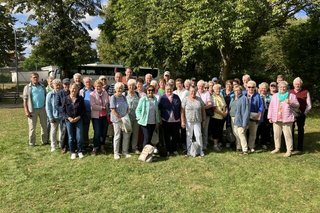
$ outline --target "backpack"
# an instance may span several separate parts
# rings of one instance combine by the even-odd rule
[[[154,149],[155,148],[151,145],[147,144],[143,149],[138,159],[139,160],[145,162],[152,162],[153,155]]]

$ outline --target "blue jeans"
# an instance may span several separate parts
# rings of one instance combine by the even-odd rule
[[[101,117],[99,118],[92,118],[94,133],[94,138],[93,140],[94,148],[99,148],[100,146],[105,144],[106,135],[107,125],[107,118],[105,117]]]
[[[66,124],[66,120],[65,119],[61,119],[60,122],[60,133],[61,131],[60,140],[60,145],[61,149],[66,149],[67,151],[68,147],[68,136]]]
[[[77,147],[78,154],[79,153],[83,151],[83,137],[82,133],[83,129],[82,119],[79,120],[79,121],[75,123],[71,123],[67,120],[66,119],[66,124],[68,135],[68,139],[70,150],[71,153],[75,153],[76,148],[75,143],[76,141]]]

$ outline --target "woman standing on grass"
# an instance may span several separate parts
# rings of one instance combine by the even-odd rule
[[[202,80],[201,80],[197,82],[197,89],[198,87],[197,93],[196,95],[202,99],[202,100],[205,105],[205,109],[209,109],[213,107],[214,106],[211,95],[210,95],[209,91],[205,90],[205,85],[206,83]],[[204,125],[202,131],[202,135],[203,137],[202,142],[203,140],[203,147],[204,151],[207,147],[208,141],[208,130],[209,126],[210,116],[206,115],[204,121],[203,119]]]
[[[294,121],[295,120],[293,112],[294,108],[299,108],[299,102],[294,94],[288,92],[288,84],[285,80],[278,83],[278,93],[273,95],[269,106],[268,116],[269,122],[273,124],[275,148],[271,153],[274,154],[280,152],[281,142],[281,136],[283,131],[287,150],[283,157],[290,157],[293,150],[293,138],[291,129]]]
[[[46,97],[46,110],[48,119],[50,123],[50,134],[51,148],[51,152],[55,152],[57,145],[57,137],[58,127],[60,123],[61,118],[61,114],[56,106],[57,104],[57,95],[61,88],[61,80],[59,79],[54,79],[52,82],[53,90],[48,93]]]
[[[213,87],[214,92],[212,96],[213,101],[215,104],[213,119],[213,129],[212,129],[214,145],[214,150],[216,151],[220,151],[220,148],[218,144],[222,142],[223,130],[225,118],[227,115],[227,106],[223,96],[221,94],[220,96],[221,85],[219,84],[215,84]]]
[[[154,86],[151,85],[147,87],[147,96],[140,98],[138,105],[135,112],[138,123],[141,126],[144,138],[143,139],[143,147],[146,145],[151,143],[152,136],[155,129],[158,124],[159,124],[160,120],[158,108],[158,103],[157,99],[154,94],[155,90]]]
[[[179,96],[175,94],[173,94],[173,90],[171,86],[167,84],[165,87],[165,95],[161,96],[159,103],[159,107],[162,123],[163,130],[164,132],[164,136],[166,147],[168,154],[178,155],[177,148],[177,143],[179,140],[179,132],[181,124],[180,125],[181,111],[181,102]]]
[[[132,152],[137,154],[139,153],[138,148],[139,124],[138,126],[135,111],[138,105],[139,99],[140,97],[138,92],[136,90],[135,92],[136,86],[136,80],[134,79],[129,79],[127,83],[128,87],[128,90],[126,94],[126,97],[129,109],[129,116],[131,123],[132,126],[131,141]]]
[[[84,101],[82,97],[78,95],[78,91],[79,89],[78,85],[74,83],[70,87],[70,95],[66,96],[64,100],[63,107],[64,117],[66,120],[66,124],[68,135],[68,140],[71,154],[71,158],[73,161],[76,157],[76,149],[77,151],[80,159],[84,157],[82,151],[83,153],[83,138],[82,134],[83,130],[83,118],[85,111]],[[74,146],[76,142],[77,146]]]
[[[103,88],[104,85],[102,80],[96,80],[94,84],[95,90],[90,94],[91,116],[93,125],[94,133],[93,145],[94,145],[92,152],[93,156],[94,154],[95,156],[100,148],[101,153],[105,154],[106,153],[105,146],[106,135],[107,125],[107,116],[109,101],[109,95]]]
[[[192,87],[190,87],[189,92],[189,96],[185,98],[182,102],[181,115],[181,124],[182,128],[186,128],[187,137],[186,141],[187,145],[187,155],[190,156],[190,150],[192,141],[193,133],[195,136],[196,142],[200,148],[200,156],[203,157],[204,155],[203,149],[202,136],[201,127],[203,127],[205,122],[206,116],[204,106],[204,104],[201,98],[196,96],[197,92],[196,88]]]
[[[114,86],[115,92],[113,96],[112,95],[110,99],[111,119],[112,124],[113,122],[114,132],[114,138],[113,142],[114,150],[114,159],[116,160],[120,159],[120,153],[121,133],[123,137],[122,140],[122,153],[126,159],[132,156],[128,153],[130,134],[129,132],[125,132],[122,128],[123,124],[122,122],[122,118],[128,114],[128,104],[126,98],[122,93],[124,88],[124,84],[120,82],[117,82]]]
[[[249,101],[242,91],[242,87],[236,84],[233,88],[235,94],[234,99],[231,100],[230,105],[230,113],[232,126],[236,139],[236,143],[237,151],[242,151],[243,156],[248,154],[248,147],[246,135],[249,122],[250,110],[249,105]]]

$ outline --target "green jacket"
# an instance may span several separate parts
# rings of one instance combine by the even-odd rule
[[[145,96],[141,98],[140,99],[138,105],[135,112],[136,114],[136,118],[139,124],[143,126],[147,126],[149,111],[149,103],[148,98],[149,97]],[[160,123],[160,119],[159,112],[160,111],[156,110],[156,123]],[[156,97],[153,98],[155,105],[155,107],[158,108],[158,102],[156,98]]]

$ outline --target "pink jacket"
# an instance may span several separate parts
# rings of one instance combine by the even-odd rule
[[[95,89],[90,95],[91,114],[91,118],[99,118],[99,113],[102,109],[103,105],[104,107],[108,107],[109,103],[109,96],[107,92],[103,90],[102,95],[102,102],[101,104],[101,99],[99,94],[98,94]],[[108,110],[107,111],[108,113]]]
[[[294,122],[295,119],[292,110],[292,108],[297,108],[299,107],[299,103],[295,95],[290,93],[289,96],[290,105],[285,102],[284,105],[282,116],[282,121],[283,123],[287,123]],[[273,95],[269,106],[268,113],[268,117],[269,121],[271,119],[273,123],[278,121],[278,111],[280,102],[278,97],[278,93],[277,93]]]

